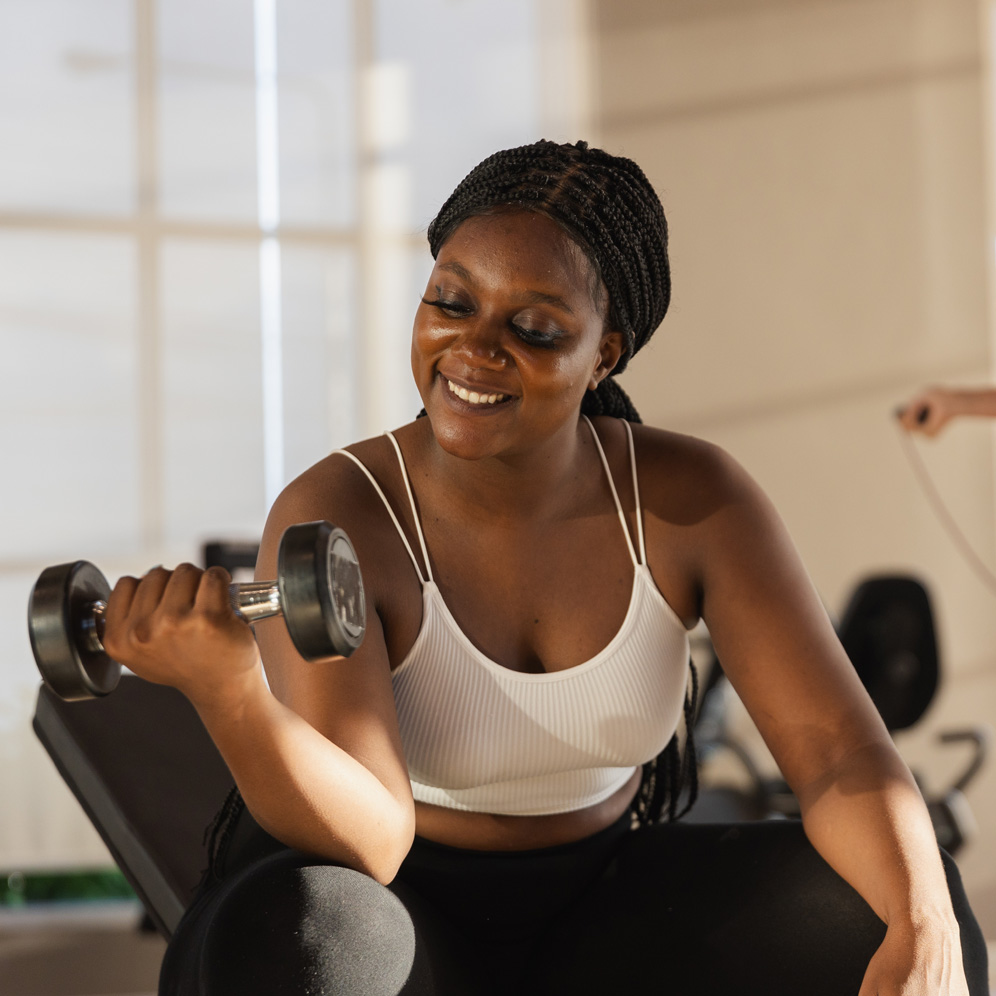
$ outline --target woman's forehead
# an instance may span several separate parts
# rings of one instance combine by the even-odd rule
[[[466,279],[499,278],[557,283],[562,286],[569,285],[591,298],[601,282],[585,252],[563,227],[545,214],[524,210],[504,210],[492,213],[472,216],[460,223],[441,247],[437,259],[437,269],[455,272]]]

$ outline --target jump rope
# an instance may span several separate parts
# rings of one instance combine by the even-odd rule
[[[986,586],[996,593],[996,575],[979,556],[955,520],[942,497],[916,444],[909,433],[904,430],[897,421],[896,426],[907,459],[929,503],[945,531],[968,565]],[[922,424],[929,414],[929,409],[925,407],[917,413],[917,421]],[[895,414],[897,418],[903,413],[901,408]]]

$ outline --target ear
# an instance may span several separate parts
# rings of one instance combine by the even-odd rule
[[[617,365],[624,351],[624,336],[621,332],[607,331],[603,336],[599,348],[598,357],[589,382],[588,389],[595,390],[603,379],[611,374],[613,370]]]

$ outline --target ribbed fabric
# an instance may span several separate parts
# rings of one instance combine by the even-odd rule
[[[658,754],[673,736],[682,712],[689,657],[687,632],[654,583],[646,559],[631,430],[626,422],[637,499],[638,557],[597,434],[590,427],[611,488],[635,571],[629,609],[617,634],[599,654],[580,665],[551,673],[522,673],[500,666],[474,647],[453,618],[433,580],[427,556],[425,578],[382,490],[369,472],[351,453],[341,451],[364,470],[379,494],[404,541],[423,586],[423,619],[416,641],[392,678],[401,735],[415,800],[454,809],[512,815],[537,815],[572,811],[599,803],[620,788],[639,766]],[[424,554],[425,546],[404,463],[395,438],[388,432],[399,459]]]

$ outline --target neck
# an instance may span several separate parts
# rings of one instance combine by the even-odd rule
[[[450,496],[451,505],[464,509],[493,523],[525,520],[548,520],[563,514],[574,505],[582,484],[591,479],[590,468],[592,459],[597,460],[589,427],[580,417],[576,423],[565,426],[562,431],[526,452],[472,460],[463,459],[446,452],[429,432],[427,469],[437,486]]]

